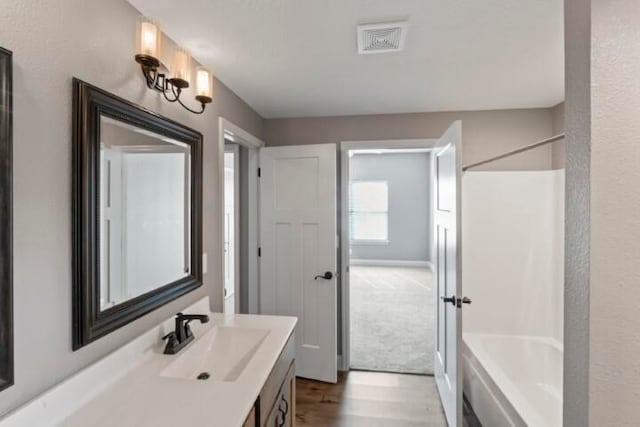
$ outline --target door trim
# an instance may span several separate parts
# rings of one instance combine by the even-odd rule
[[[340,290],[341,304],[341,336],[342,354],[337,356],[339,369],[347,372],[350,368],[350,309],[349,276],[348,268],[349,264],[350,235],[348,211],[349,199],[348,195],[349,189],[348,185],[350,176],[349,167],[349,151],[357,149],[416,149],[420,148],[433,149],[439,138],[426,138],[424,139],[404,139],[349,141],[342,141],[339,145],[340,156],[339,177],[339,199],[340,203],[338,208],[339,260],[340,277],[338,285]],[[433,228],[433,215],[430,220],[430,228]],[[433,184],[433,175],[430,179],[430,188]],[[431,199],[430,211],[433,211],[433,203]]]
[[[258,150],[266,145],[262,140],[230,121],[220,116],[218,120],[218,134],[217,189],[217,206],[224,208],[224,166],[225,134],[232,137],[236,143],[247,148],[249,153],[248,169],[250,178],[248,183],[249,193],[248,198],[249,202],[248,211],[249,222],[248,237],[249,245],[248,252],[249,256],[248,281],[249,286],[248,293],[249,300],[248,309],[249,313],[258,314],[259,296],[258,241],[259,237],[258,194],[258,178],[257,173],[253,174],[253,170],[257,171],[258,165]],[[218,217],[215,225],[217,233],[216,241],[220,243],[220,247],[216,249],[218,253],[218,262],[221,267],[215,273],[215,277],[214,292],[220,295],[221,307],[214,307],[214,311],[223,311],[224,303],[224,253],[223,249],[224,239],[224,215],[222,211]],[[235,296],[240,299],[240,294]]]

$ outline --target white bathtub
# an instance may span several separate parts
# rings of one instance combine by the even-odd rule
[[[487,427],[515,426],[550,427],[562,425],[562,375],[563,353],[562,347],[553,339],[536,337],[464,333],[464,392],[482,424]]]

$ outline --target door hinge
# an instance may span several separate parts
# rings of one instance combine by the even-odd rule
[[[261,177],[261,168],[258,168],[257,171],[257,176],[260,177]]]
[[[261,257],[261,249],[259,246],[258,251],[258,257]]]

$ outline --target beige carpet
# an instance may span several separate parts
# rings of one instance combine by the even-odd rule
[[[433,281],[431,271],[425,268],[357,266],[350,267],[351,369],[423,374],[433,374],[434,331],[433,302]]]

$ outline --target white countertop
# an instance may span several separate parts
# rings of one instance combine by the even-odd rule
[[[210,320],[207,324],[190,323],[196,339],[175,355],[162,355],[165,343],[160,338],[173,329],[173,319],[168,319],[112,353],[0,419],[0,427],[52,426],[61,427],[199,427],[229,427],[242,426],[297,322],[294,317],[209,313]],[[238,378],[234,382],[201,381],[160,376],[164,368],[183,354],[210,330],[217,326],[268,330],[267,335]],[[182,311],[186,313],[206,313],[209,303],[206,297]]]
[[[136,363],[130,367],[126,375],[62,421],[59,425],[66,427],[135,427],[152,426],[156,427],[197,426],[218,426],[225,427],[242,426],[290,335],[295,327],[296,319],[291,317],[246,315],[211,314],[211,321],[199,327],[193,321],[192,326],[196,340],[215,326],[223,326],[269,330],[268,334],[236,382],[221,382],[201,381],[164,377],[158,375],[166,366],[182,354],[188,346],[176,355],[162,355],[163,343],[150,350]]]

